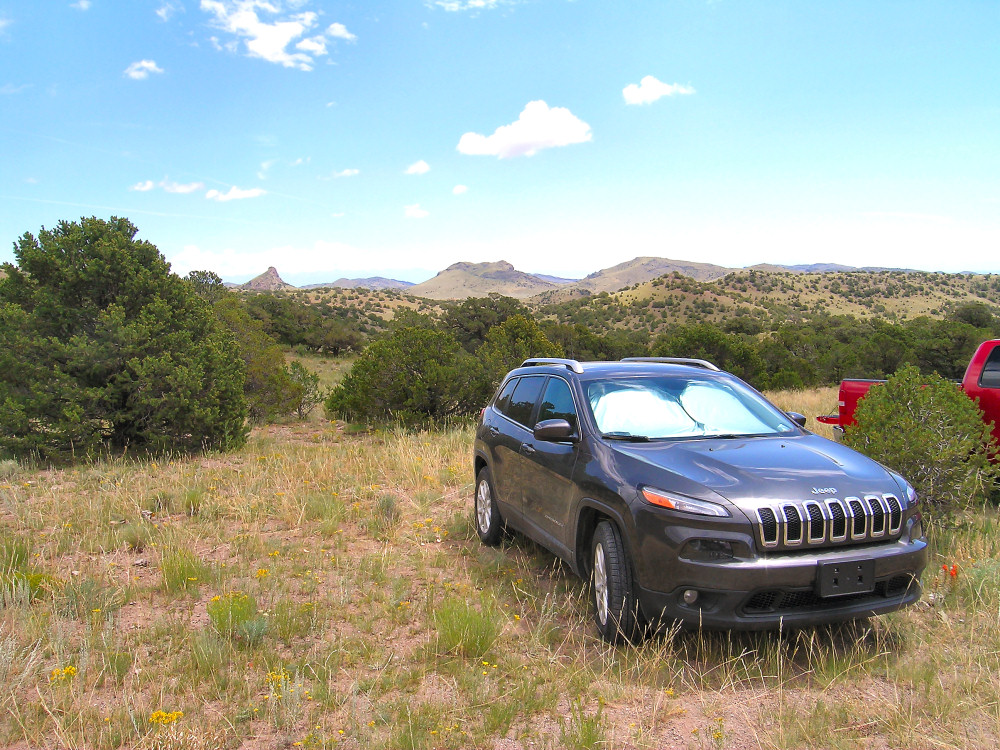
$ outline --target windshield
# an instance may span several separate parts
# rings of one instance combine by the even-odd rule
[[[593,381],[586,385],[588,402],[599,431],[607,436],[618,436],[655,438],[686,438],[783,434],[796,432],[794,424],[755,392],[736,381],[716,378],[682,377],[657,377],[653,376]]]

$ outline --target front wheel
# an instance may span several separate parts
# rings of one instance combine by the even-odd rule
[[[478,472],[474,500],[475,524],[478,536],[485,545],[494,546],[500,542],[503,531],[503,521],[497,508],[492,482],[488,468],[484,467]]]
[[[612,644],[636,640],[643,630],[642,617],[634,591],[631,566],[617,527],[607,521],[602,521],[596,527],[592,541],[591,595],[594,608],[595,622],[602,638]]]

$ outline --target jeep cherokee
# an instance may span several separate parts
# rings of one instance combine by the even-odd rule
[[[927,550],[915,491],[902,477],[856,452],[804,430],[805,416],[781,412],[746,383],[702,360],[633,357],[619,362],[581,362],[563,359],[530,359],[507,375],[481,417],[474,445],[474,515],[478,535],[485,544],[497,545],[506,526],[521,532],[566,561],[573,571],[589,581],[595,621],[601,636],[611,642],[639,637],[657,623],[678,621],[686,626],[751,629],[814,624],[870,616],[908,606],[920,597],[919,577],[926,564]]]

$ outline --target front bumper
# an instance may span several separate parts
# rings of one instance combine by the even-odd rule
[[[777,554],[718,562],[700,562],[677,558],[670,588],[636,587],[643,611],[648,618],[708,628],[758,630],[810,625],[847,620],[890,612],[916,602],[921,596],[919,577],[926,565],[928,556],[926,538],[909,539],[905,537],[885,543]],[[872,571],[871,590],[837,596],[820,596],[819,573],[821,565],[846,564],[866,560]]]

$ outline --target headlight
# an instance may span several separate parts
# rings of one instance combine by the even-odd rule
[[[916,506],[919,500],[917,492],[908,482],[904,482],[905,486],[905,491],[908,508]]]
[[[646,501],[656,506],[694,514],[721,517],[729,517],[730,513],[725,507],[711,502],[695,499],[649,487],[643,487],[640,491]]]

